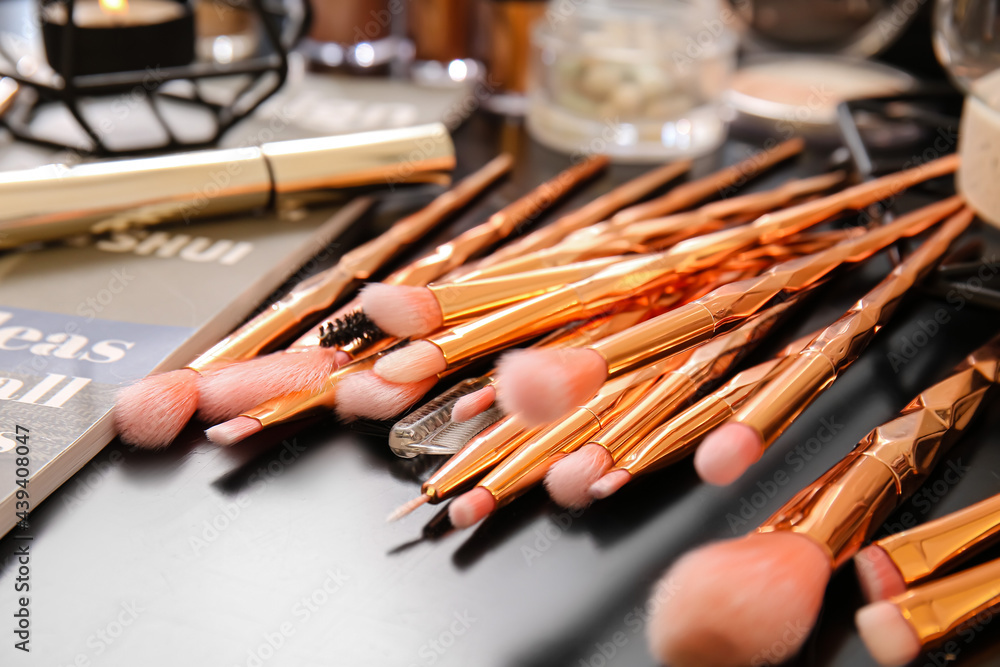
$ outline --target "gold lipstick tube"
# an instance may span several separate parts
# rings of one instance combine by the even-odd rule
[[[661,166],[621,185],[604,195],[598,197],[582,207],[560,218],[552,223],[502,247],[486,258],[476,267],[477,271],[554,245],[573,232],[604,220],[616,211],[642,198],[663,185],[675,179],[690,169],[692,161],[686,159]]]
[[[966,230],[975,215],[966,207],[952,216],[929,238],[843,316],[820,333],[801,353],[784,361],[774,377],[740,408],[734,420],[752,428],[761,436],[764,449],[768,448],[798,415],[837,378],[838,374],[857,358],[891,316],[902,297],[925,275],[929,272],[955,239]]]
[[[873,430],[843,459],[808,487],[798,493],[757,529],[761,532],[784,530],[805,534],[826,549],[835,568],[851,558],[896,507],[917,490],[965,429],[984,401],[988,390],[1000,380],[1000,340],[999,336],[973,352],[948,377],[925,390],[905,406],[898,416]]]
[[[586,280],[517,304],[425,339],[440,347],[447,364],[454,364],[495,351],[507,345],[560,325],[573,319],[588,306],[600,307],[602,300],[612,300],[648,287],[666,275],[689,273],[714,265],[722,258],[755,242],[770,243],[799,232],[848,207],[862,207],[920,181],[954,171],[958,162],[956,157],[948,156],[906,171],[899,172],[852,187],[833,195],[760,217],[754,223],[687,240],[666,251],[619,263]],[[703,339],[716,330],[715,313],[698,303],[692,307],[677,310],[672,333],[660,342],[662,353],[679,339]],[[614,352],[626,360],[638,358],[645,350],[646,341],[624,336],[617,340]],[[951,203],[932,205],[923,210],[937,210],[937,207],[955,205]],[[895,233],[900,228],[894,223],[883,228]],[[738,303],[739,297],[733,294],[729,299]]]
[[[584,443],[605,424],[626,410],[656,382],[657,378],[670,368],[671,360],[664,360],[605,383],[594,398],[559,421],[545,427],[500,463],[478,483],[476,487],[487,488],[499,505],[505,504],[542,480],[549,467],[561,458],[557,453],[569,453]]]
[[[509,235],[519,227],[558,201],[583,182],[593,177],[607,166],[610,160],[605,156],[594,156],[566,170],[489,217],[487,221],[460,234],[450,241],[439,246],[430,254],[403,267],[383,279],[383,283],[394,285],[424,286],[459,267],[475,255]],[[293,348],[319,345],[320,329],[325,323],[316,326],[293,343]],[[356,298],[332,314],[327,322],[335,320],[360,309],[360,300]]]
[[[874,542],[880,548],[888,555],[901,575],[907,587],[940,574],[995,543],[1000,531],[1000,494],[964,509]]]
[[[749,175],[759,174],[773,166],[800,153],[805,145],[801,138],[795,138],[781,143],[770,149],[762,151],[738,163],[724,168],[705,177],[682,184],[659,198],[626,209],[612,217],[612,224],[616,226],[661,216],[687,208],[698,202],[719,193],[723,190],[747,179]]]
[[[812,337],[804,337],[793,342],[780,351],[776,357],[736,374],[724,385],[649,433],[646,437],[635,443],[629,449],[617,449],[613,455],[617,464],[610,470],[624,470],[633,476],[662,468],[684,458],[694,451],[696,445],[707,433],[735,414],[736,408],[767,380],[777,367],[782,359],[801,350]]]
[[[410,244],[470,201],[510,169],[513,159],[508,155],[501,155],[435,199],[426,207],[394,224],[387,232],[343,255],[337,265],[299,284],[285,296],[198,357],[188,367],[201,372],[214,363],[239,361],[255,356],[276,342],[306,319],[333,306],[343,294],[368,277]]]
[[[1000,558],[983,564],[919,586],[888,599],[889,603],[896,607],[912,629],[922,646],[938,643],[953,634],[980,614],[1000,604]]]
[[[606,448],[615,461],[670,416],[709,383],[724,375],[764,338],[794,303],[789,301],[773,307],[735,330],[673,357],[681,362],[677,368],[668,372],[642,397],[617,419],[601,430],[586,444],[596,444]]]
[[[876,228],[857,238],[837,245],[819,253],[787,261],[772,268],[760,276],[725,285],[698,300],[615,336],[610,337],[591,347],[604,357],[611,374],[626,371],[638,363],[675,353],[714,335],[755,312],[780,293],[800,290],[825,277],[844,262],[857,262],[870,256],[901,237],[919,233],[962,205],[959,198],[953,197],[905,215],[888,225]]]
[[[48,241],[75,235],[113,231],[171,221],[222,215],[267,206],[283,209],[297,204],[330,199],[337,189],[400,183],[449,183],[446,173],[455,166],[454,149],[445,127],[439,123],[415,127],[319,138],[267,143],[262,146],[205,151],[139,159],[91,163],[70,167],[60,165],[0,174],[0,199],[5,203],[0,218],[0,248],[11,248],[29,242]]]

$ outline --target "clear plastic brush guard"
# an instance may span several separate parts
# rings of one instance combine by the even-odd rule
[[[493,380],[488,376],[462,381],[412,412],[394,425],[389,436],[389,446],[393,453],[402,458],[412,458],[420,454],[448,455],[456,452],[474,436],[501,418],[503,413],[495,406],[465,422],[456,423],[451,421],[451,412],[456,402],[463,397],[487,386]]]

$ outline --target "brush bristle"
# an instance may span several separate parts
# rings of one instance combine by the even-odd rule
[[[628,471],[621,469],[617,469],[609,472],[592,484],[588,492],[596,499],[603,499],[611,496],[631,480],[632,475]]]
[[[363,343],[362,347],[382,339],[386,338],[386,334],[360,310],[355,310],[335,320],[322,324],[319,328],[319,344],[323,347],[333,347],[337,348]]]
[[[209,440],[215,444],[225,446],[233,445],[262,430],[262,425],[258,420],[245,416],[239,416],[226,422],[207,429],[205,433]]]
[[[498,399],[502,408],[509,414],[516,415],[525,423],[531,426],[553,421],[563,416],[573,408],[588,401],[600,387],[607,377],[607,366],[600,354],[584,347],[547,350],[518,350],[505,353],[499,361],[497,376]]]
[[[861,608],[856,614],[855,621],[860,635],[872,657],[883,667],[894,667],[904,665],[912,661],[919,655],[921,648],[919,639],[898,608],[889,601],[879,601]]]
[[[443,323],[442,311],[432,292],[424,287],[387,285],[380,283],[370,283],[360,293],[363,310],[372,321],[385,332],[400,338],[424,336],[441,327]]]
[[[496,399],[496,392],[493,385],[488,385],[457,400],[452,409],[451,418],[452,422],[464,422],[480,414],[491,407]]]
[[[752,427],[736,422],[729,422],[721,426],[708,435],[697,449],[694,458],[694,467],[703,481],[718,486],[727,486],[743,475],[749,467],[759,460],[763,452],[763,444],[760,436]]]
[[[779,663],[794,655],[810,633],[819,611],[831,570],[830,559],[823,549],[809,538],[795,533],[776,531],[712,544],[686,554],[668,571],[657,590],[658,598],[649,602],[655,609],[648,627],[650,647],[656,658],[672,667],[726,667]]]
[[[293,392],[320,388],[333,370],[338,367],[340,351],[324,348],[312,348],[293,352],[278,352],[258,358],[232,364],[203,374],[199,382],[198,418],[208,423],[216,423],[228,420],[272,398]]]
[[[590,443],[554,464],[547,473],[545,480],[545,486],[553,500],[561,506],[574,509],[580,509],[590,504],[594,499],[589,490],[613,464],[613,459],[607,449],[602,446]]]
[[[894,562],[882,548],[876,545],[870,545],[856,554],[854,560],[857,575],[864,594],[869,602],[873,602],[891,597],[905,592],[906,586],[905,582]]]
[[[481,521],[495,509],[496,502],[491,492],[484,487],[476,487],[455,499],[449,506],[448,511],[449,519],[455,528],[464,529],[472,526]]]
[[[115,428],[124,442],[145,448],[163,448],[174,440],[194,414],[198,401],[198,373],[191,369],[181,369],[176,371],[151,376],[119,391],[114,411]]]
[[[350,421],[358,418],[387,419],[398,415],[419,401],[436,383],[437,379],[433,377],[413,383],[395,383],[386,381],[371,371],[361,371],[344,376],[337,388],[335,410],[344,421]]]
[[[417,382],[438,374],[448,368],[443,354],[437,346],[427,341],[418,340],[398,350],[385,355],[376,362],[373,371],[388,382],[403,383]]]
[[[386,521],[390,523],[398,520],[408,515],[431,499],[429,495],[423,494],[398,507],[391,513],[387,517]]]

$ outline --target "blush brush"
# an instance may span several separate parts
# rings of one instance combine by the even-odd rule
[[[116,427],[123,440],[140,446],[161,447],[170,443],[192,416],[199,403],[199,381],[206,373],[236,362],[253,358],[300,326],[303,321],[332,307],[338,300],[416,240],[476,197],[510,169],[513,159],[508,155],[501,155],[436,199],[420,211],[400,220],[385,233],[344,255],[335,266],[297,285],[290,293],[249,321],[182,369],[148,377],[121,391],[115,407]],[[281,376],[296,381],[311,381],[314,368],[329,369],[340,362],[333,352],[316,350],[307,358],[284,359],[279,363]],[[259,379],[260,365],[256,364],[248,372],[251,379]]]
[[[662,578],[677,593],[661,604],[650,620],[647,632],[654,657],[675,667],[755,665],[776,660],[771,649],[778,643],[786,650],[778,659],[791,658],[807,637],[815,623],[829,578],[834,570],[846,563],[898,505],[918,489],[986,403],[986,392],[1000,380],[1000,341],[994,339],[971,354],[946,378],[927,389],[907,404],[897,417],[871,431],[846,457],[790,500],[750,535],[703,546],[680,558]]]

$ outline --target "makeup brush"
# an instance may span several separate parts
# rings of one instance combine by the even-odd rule
[[[649,641],[654,657],[674,667],[712,665],[719,667],[772,663],[794,656],[814,625],[831,573],[849,560],[896,507],[919,488],[985,402],[986,390],[1000,381],[1000,339],[995,338],[968,356],[950,376],[917,395],[894,419],[874,429],[846,457],[795,496],[750,535],[703,546],[678,559],[661,581],[670,583],[675,594],[661,603],[648,624]],[[780,644],[782,653],[772,650]]]
[[[896,534],[880,539],[859,552],[854,559],[859,580],[867,598],[871,602],[902,594],[907,588],[953,569],[956,565],[995,544],[1000,534],[1000,495],[995,495],[974,505]]]
[[[813,400],[834,382],[841,372],[857,359],[877,333],[891,317],[902,297],[929,272],[955,239],[967,229],[975,214],[967,208],[953,215],[913,253],[839,319],[820,333],[801,353],[785,360],[773,378],[743,405],[731,420],[707,436],[695,455],[695,469],[704,481],[718,485],[727,485],[742,475]]]
[[[182,369],[148,377],[121,391],[115,407],[116,428],[123,440],[140,446],[161,447],[170,444],[194,413],[199,401],[199,379],[209,370],[254,357],[312,316],[330,308],[339,299],[413,242],[472,200],[507,172],[512,164],[512,157],[505,154],[499,156],[440,196],[423,209],[400,220],[385,233],[344,255],[337,265],[299,284],[280,300],[249,321]],[[310,373],[303,365],[331,368],[338,363],[336,353],[316,350],[308,361],[301,357],[279,361],[280,377],[290,379],[278,390],[292,388],[297,380],[309,381]],[[211,387],[221,377],[217,373],[206,387],[210,393],[225,395],[227,387],[216,390]],[[249,370],[250,380],[259,376],[259,364]],[[206,409],[209,414],[219,414],[220,407],[213,405]],[[249,378],[236,377],[235,382],[239,383]]]
[[[491,471],[471,490],[453,500],[449,507],[449,516],[453,525],[460,529],[472,526],[501,505],[510,501],[543,479],[549,465],[556,460],[552,457],[565,446],[570,452],[591,436],[606,422],[630,407],[675,363],[668,359],[641,368],[612,380],[605,384],[594,398],[570,413],[565,419],[537,431]]]
[[[983,564],[913,588],[893,597],[867,605],[856,613],[855,620],[860,635],[872,657],[883,667],[902,666],[916,659],[923,648],[938,645],[957,634],[965,625],[1000,605],[1000,558]]]
[[[733,415],[738,407],[773,375],[781,360],[802,350],[815,337],[811,335],[794,341],[778,352],[775,357],[736,374],[720,387],[670,419],[627,448],[616,449],[614,466],[590,486],[588,492],[594,499],[603,499],[613,494],[638,475],[658,470],[690,455],[704,435]]]
[[[478,266],[472,276],[478,279],[518,271],[535,270],[604,255],[645,252],[663,249],[689,238],[721,229],[751,217],[774,211],[795,201],[830,189],[843,181],[843,172],[837,172],[788,182],[772,190],[741,195],[710,203],[692,211],[616,226],[607,221],[574,232],[557,245],[486,267]]]
[[[484,259],[476,266],[476,270],[529,254],[554,245],[573,232],[604,220],[617,211],[642,199],[654,191],[688,171],[693,163],[690,159],[683,159],[654,169],[631,180],[596,198],[584,206],[561,217],[554,222],[506,244]]]
[[[667,373],[635,404],[613,421],[603,426],[599,432],[578,450],[572,452],[552,465],[545,477],[545,485],[552,499],[559,505],[570,508],[583,508],[593,500],[588,489],[609,470],[616,460],[633,445],[641,440],[708,384],[725,375],[768,334],[794,302],[789,301],[780,304],[755,317],[737,329],[675,356],[681,365]]]
[[[953,172],[957,165],[956,156],[948,156],[911,169],[853,186],[833,195],[760,217],[754,223],[685,241],[666,251],[620,262],[588,279],[528,300],[425,338],[379,360],[374,372],[390,382],[411,382],[429,377],[447,368],[493,352],[597,310],[607,303],[644,289],[652,289],[661,281],[674,279],[678,274],[689,273],[716,265],[721,258],[757,242],[770,243],[801,231],[847,208],[865,206],[928,178]],[[700,308],[697,317],[692,316],[699,326],[714,328],[714,321],[704,322],[707,312]]]
[[[862,261],[902,237],[919,233],[962,205],[959,197],[953,197],[901,217],[895,221],[815,254],[786,261],[769,269],[759,276],[724,285],[699,299],[585,348],[565,352],[558,358],[547,351],[524,351],[505,355],[499,362],[500,405],[508,412],[520,415],[529,422],[542,422],[556,417],[556,405],[543,399],[563,388],[569,401],[576,402],[586,399],[603,381],[640,363],[678,352],[731,327],[751,315],[781,293],[793,293],[811,286],[845,263]],[[535,368],[545,368],[545,373],[534,373]],[[385,365],[391,357],[379,363]]]
[[[360,299],[356,298],[335,312],[333,317],[319,324],[290,346],[288,350],[270,355],[267,359],[248,366],[234,364],[205,375],[200,383],[207,399],[199,408],[199,416],[209,422],[229,419],[270,398],[296,391],[318,389],[325,373],[357,357],[360,352],[387,338],[386,334],[360,310]],[[437,247],[434,252],[398,270],[383,280],[388,283],[403,285],[421,285],[447,273],[489,245],[503,238],[526,221],[557,201],[582,181],[592,177],[607,165],[607,159],[598,155],[583,161],[491,216],[488,221]],[[405,240],[413,240],[419,230],[407,228]],[[306,353],[306,357],[287,357],[285,352]],[[487,169],[488,165],[467,180],[475,179]],[[310,359],[315,359],[316,370],[309,369]],[[501,166],[509,167],[509,156],[501,156],[506,159]],[[371,269],[361,277],[371,277]]]
[[[682,184],[660,197],[628,208],[615,215],[612,219],[613,224],[620,225],[661,216],[687,208],[697,202],[719,194],[725,189],[761,174],[771,167],[800,153],[805,145],[801,138],[795,138],[770,147],[749,157],[742,161],[724,168],[705,177]]]
[[[425,287],[413,287],[370,282],[361,292],[361,302],[364,312],[380,329],[396,337],[418,337],[457,323],[587,278],[622,260],[622,256],[610,256],[551,268],[499,276],[494,278],[457,283],[432,284]]]
[[[428,255],[394,272],[382,280],[383,284],[414,286],[424,286],[457,270],[471,258],[486,250],[490,246],[504,239],[554,205],[582,183],[592,178],[608,166],[610,160],[605,156],[592,156],[570,167],[492,215],[484,222],[462,233],[447,243],[440,245]],[[326,344],[344,349],[349,346],[343,341],[356,340],[361,343],[366,339],[376,339],[384,335],[366,316],[358,313],[361,307],[360,298],[355,298],[322,323],[293,343],[292,347]],[[361,349],[364,345],[353,345],[353,349]]]

